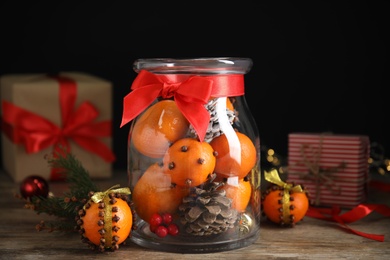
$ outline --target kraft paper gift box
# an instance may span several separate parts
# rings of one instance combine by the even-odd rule
[[[96,76],[78,72],[62,72],[55,76],[51,76],[44,74],[15,74],[3,75],[0,80],[0,91],[2,123],[1,137],[3,170],[11,176],[15,182],[20,182],[29,175],[39,175],[48,180],[59,180],[64,179],[50,167],[44,156],[52,154],[55,148],[62,149],[68,149],[89,173],[91,178],[109,178],[112,174],[112,163],[115,159],[112,149],[112,83]]]
[[[287,180],[304,186],[309,193],[310,203],[315,206],[338,206],[344,208],[351,208],[358,205],[366,200],[368,190],[369,168],[368,161],[370,154],[370,142],[368,136],[360,135],[340,135],[324,133],[290,133],[288,137],[288,175]]]

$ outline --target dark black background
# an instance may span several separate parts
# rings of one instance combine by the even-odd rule
[[[389,33],[389,16],[390,6],[388,1],[243,1],[166,1],[134,3],[130,1],[107,1],[103,4],[96,1],[28,1],[24,2],[3,0],[0,4],[0,74],[15,73],[42,73],[64,71],[79,71],[93,74],[111,81],[114,87],[114,103],[113,126],[114,150],[118,158],[113,167],[119,169],[126,168],[126,146],[129,125],[119,128],[122,112],[122,99],[129,92],[130,86],[136,75],[132,68],[133,61],[138,58],[163,57],[179,58],[232,56],[253,58],[253,68],[245,77],[247,102],[257,123],[262,143],[274,149],[281,155],[286,156],[288,133],[296,131],[320,132],[327,131],[343,134],[364,134],[385,147],[386,153],[390,151],[390,132],[385,124],[389,119],[389,95],[385,92],[389,87],[389,43],[386,38]]]

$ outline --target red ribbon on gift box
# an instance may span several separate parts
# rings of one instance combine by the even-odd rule
[[[131,91],[124,99],[123,113],[121,127],[128,123],[143,111],[159,97],[166,98],[174,98],[180,110],[196,131],[200,140],[203,141],[209,124],[210,116],[204,105],[209,101],[210,97],[220,97],[239,96],[244,95],[244,84],[243,75],[238,74],[226,75],[200,76],[192,76],[180,74],[154,74],[143,69],[135,79],[131,87]]]
[[[36,153],[46,148],[53,146],[54,154],[60,153],[64,147],[68,153],[70,150],[69,140],[71,140],[86,150],[99,156],[108,162],[115,161],[114,153],[98,138],[111,136],[111,120],[99,122],[93,122],[100,115],[95,107],[89,102],[83,102],[75,111],[74,109],[77,93],[77,86],[75,81],[69,78],[60,76],[51,77],[59,82],[59,100],[61,111],[61,126],[58,126],[45,118],[36,114],[14,105],[6,101],[2,102],[3,115],[2,120],[2,130],[13,143],[24,145],[27,154]],[[63,179],[53,168],[51,174],[50,180],[56,180]]]
[[[338,223],[345,229],[357,235],[364,237],[381,242],[385,241],[384,240],[384,235],[372,234],[367,233],[355,230],[349,227],[346,223],[351,223],[359,220],[365,217],[375,211],[383,216],[390,217],[390,209],[387,205],[379,204],[360,204],[354,208],[342,214],[340,207],[335,206],[331,208],[323,208],[309,207],[306,216],[329,221],[334,221]]]

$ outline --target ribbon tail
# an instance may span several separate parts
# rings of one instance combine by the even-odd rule
[[[130,93],[125,96],[123,102],[123,112],[122,119],[120,127],[122,127],[126,124],[132,120],[139,114],[147,108],[158,96],[162,88],[158,85],[150,85],[147,87],[143,87],[135,89]]]
[[[106,121],[98,122],[93,125],[94,129],[94,136],[101,137],[110,137],[110,136],[112,133],[112,120],[108,120]]]
[[[345,229],[350,232],[363,237],[381,242],[385,241],[384,240],[384,235],[372,234],[359,231],[351,228],[345,224],[341,217],[342,216],[333,216],[333,219]]]
[[[199,103],[190,103],[178,98],[175,98],[176,102],[180,110],[196,131],[199,139],[201,141],[203,141],[205,137],[209,123],[210,119],[210,115],[209,113],[203,105]]]
[[[107,162],[112,162],[116,160],[115,156],[111,150],[107,145],[95,138],[75,137],[73,137],[74,142],[85,149],[85,150],[97,155],[103,159]]]
[[[112,133],[111,124],[112,120],[109,120],[105,121],[93,123],[92,122],[85,125],[78,126],[76,129],[71,132],[70,132],[69,136],[72,138],[77,137],[91,138],[104,137],[110,137]]]
[[[264,175],[266,180],[270,182],[279,186],[283,187],[285,183],[281,180],[277,170],[275,169],[270,170],[272,171],[265,171],[265,175]]]
[[[340,216],[343,221],[347,223],[351,223],[359,220],[364,217],[365,217],[375,211],[385,216],[386,216],[390,217],[390,208],[385,205],[379,204],[360,204],[351,210],[345,213]]]
[[[375,211],[384,216],[390,217],[390,207],[386,205],[378,204],[380,205],[376,205],[377,207],[376,206]]]
[[[352,222],[361,218],[372,212],[374,210],[378,208],[374,206],[377,206],[381,213],[390,214],[390,209],[386,206],[382,205],[373,205],[371,204],[367,207],[362,206],[360,205],[352,210],[342,215],[339,215],[341,211],[339,207],[327,208],[317,208],[309,207],[308,212],[307,210],[306,216],[324,220],[337,222],[342,228],[350,232],[363,237],[374,240],[382,242],[384,241],[384,235],[372,234],[366,233],[350,228],[345,222]],[[356,216],[352,215],[357,213],[356,210],[361,212]]]

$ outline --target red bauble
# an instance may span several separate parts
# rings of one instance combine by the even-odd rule
[[[30,198],[34,196],[38,196],[47,197],[49,193],[49,186],[46,180],[42,177],[35,175],[33,175],[25,178],[20,185],[20,192],[21,194],[25,199]]]

